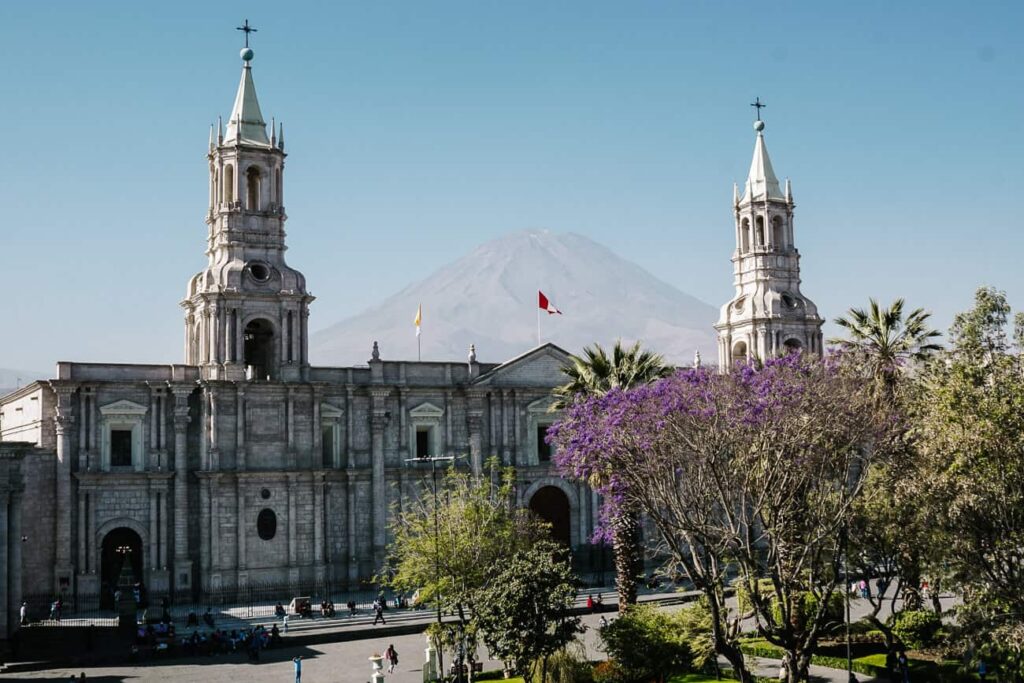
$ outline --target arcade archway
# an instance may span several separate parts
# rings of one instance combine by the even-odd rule
[[[104,536],[101,547],[101,584],[100,605],[102,609],[111,609],[115,608],[114,597],[122,567],[127,558],[133,574],[133,583],[142,582],[144,578],[143,569],[142,540],[134,530],[126,527],[120,527],[112,530]]]
[[[571,542],[571,511],[569,499],[561,489],[555,486],[544,486],[535,492],[529,502],[529,510],[550,524],[552,539],[569,547]]]

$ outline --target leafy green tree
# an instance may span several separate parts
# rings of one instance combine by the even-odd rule
[[[918,385],[911,415],[921,459],[916,473],[921,500],[927,505],[927,517],[937,530],[943,558],[956,585],[962,587],[964,604],[958,611],[957,622],[964,637],[990,651],[988,663],[1007,672],[1022,673],[1019,654],[1024,648],[1024,493],[1024,377],[1021,357],[1010,348],[1007,332],[1011,309],[1004,294],[989,287],[977,291],[973,308],[955,317],[950,336],[953,348],[940,362],[932,363]]]
[[[563,409],[580,397],[602,396],[615,389],[627,389],[646,384],[670,375],[673,370],[660,355],[641,348],[640,341],[624,348],[621,341],[616,341],[610,355],[600,344],[584,348],[582,356],[571,355],[569,364],[562,369],[569,381],[554,390],[557,399],[554,409]],[[608,523],[616,566],[616,583],[619,595],[619,610],[637,602],[637,577],[642,571],[642,552],[640,540],[640,516],[635,506],[622,497],[619,501],[610,501],[613,507],[609,510]],[[611,474],[605,473],[591,476],[607,479]],[[601,482],[590,481],[591,486],[599,486]]]
[[[888,308],[884,308],[874,299],[870,299],[868,310],[852,308],[843,316],[836,319],[835,323],[846,330],[848,337],[829,339],[830,343],[851,354],[860,361],[886,397],[891,397],[895,394],[898,377],[910,361],[922,361],[943,348],[933,341],[942,334],[928,325],[929,313],[919,307],[904,316],[904,299],[898,298]]]
[[[439,647],[464,644],[471,665],[476,651],[478,630],[475,619],[480,603],[480,597],[494,580],[510,554],[527,551],[547,535],[546,527],[527,512],[512,506],[515,476],[510,467],[502,472],[496,485],[489,477],[478,479],[453,467],[447,473],[436,494],[426,489],[417,501],[408,503],[394,514],[391,527],[393,537],[387,569],[380,578],[382,583],[402,592],[419,591],[422,600],[457,616],[455,629],[445,626],[433,632]],[[497,467],[492,459],[489,466]]]
[[[529,549],[517,552],[503,562],[494,578],[480,593],[477,600],[477,623],[491,655],[511,664],[515,674],[526,674],[535,662],[540,662],[540,681],[547,681],[547,659],[573,640],[580,631],[580,619],[571,615],[577,588],[577,581],[563,548],[551,541],[541,541]]]

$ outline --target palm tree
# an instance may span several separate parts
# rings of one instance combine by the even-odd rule
[[[673,370],[660,355],[642,349],[638,341],[626,349],[620,340],[615,343],[610,356],[599,344],[584,348],[582,356],[571,355],[569,364],[561,369],[569,381],[554,390],[557,399],[552,409],[563,409],[578,397],[603,395],[615,388],[627,389],[652,382],[671,374]],[[636,603],[637,595],[636,578],[642,570],[642,554],[640,544],[640,518],[638,510],[628,500],[623,502],[610,522],[620,611],[624,610],[627,605]],[[591,486],[596,486],[603,482],[590,481]]]
[[[847,330],[848,338],[832,338],[829,343],[838,345],[841,350],[851,353],[862,362],[886,397],[891,399],[895,395],[896,383],[900,373],[910,361],[921,361],[942,348],[934,339],[941,336],[940,332],[929,327],[928,320],[931,314],[920,307],[904,316],[904,299],[898,298],[886,309],[882,308],[875,299],[869,299],[869,310],[851,308],[845,316],[836,319],[835,323]]]

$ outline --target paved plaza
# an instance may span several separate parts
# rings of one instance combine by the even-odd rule
[[[292,658],[300,654],[303,659],[303,683],[367,683],[370,679],[371,669],[368,659],[372,653],[383,653],[389,644],[394,644],[399,655],[400,662],[394,673],[386,677],[387,683],[421,683],[426,641],[422,633],[388,638],[368,638],[361,640],[292,647],[287,645],[264,652],[259,664],[250,663],[244,653],[146,663],[86,668],[87,680],[114,683],[122,681],[165,681],[200,682],[231,681],[235,683],[281,681],[294,681]],[[42,669],[30,665],[16,664],[0,677],[4,681],[66,681],[83,670],[64,667]],[[601,615],[585,615],[582,622],[588,627],[581,639],[587,658],[594,660],[605,657],[598,646],[597,626]],[[845,671],[812,667],[813,680],[835,683],[846,683]],[[759,676],[773,676],[778,672],[779,662],[759,658],[754,666]],[[863,615],[865,606],[861,601],[853,601],[854,619]],[[484,670],[500,669],[500,662],[484,658]],[[868,683],[874,679],[858,675],[858,682]],[[486,652],[482,647],[480,654],[486,658]],[[679,609],[677,605],[665,609]]]

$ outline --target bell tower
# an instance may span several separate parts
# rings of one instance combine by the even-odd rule
[[[239,53],[243,62],[241,79],[226,130],[221,123],[211,130],[207,156],[210,174],[206,253],[209,264],[189,281],[187,296],[181,304],[185,311],[185,363],[199,366],[205,379],[272,381],[298,381],[306,378],[308,367],[308,309],[314,298],[306,291],[305,276],[285,263],[285,213],[283,197],[285,151],[283,125],[268,135],[255,90],[251,64],[255,53],[247,46],[250,29],[246,21],[246,47]]]
[[[763,132],[765,125],[760,116],[761,101],[754,103],[758,113],[754,126],[756,138],[753,158],[742,196],[734,184],[733,200],[736,246],[732,259],[734,274],[735,295],[722,309],[716,328],[718,334],[719,368],[727,371],[735,362],[754,357],[765,358],[801,349],[820,354],[822,350],[822,320],[814,303],[800,292],[799,253],[795,246],[793,220],[795,206],[790,181],[786,181],[784,193],[780,188],[767,152]]]

